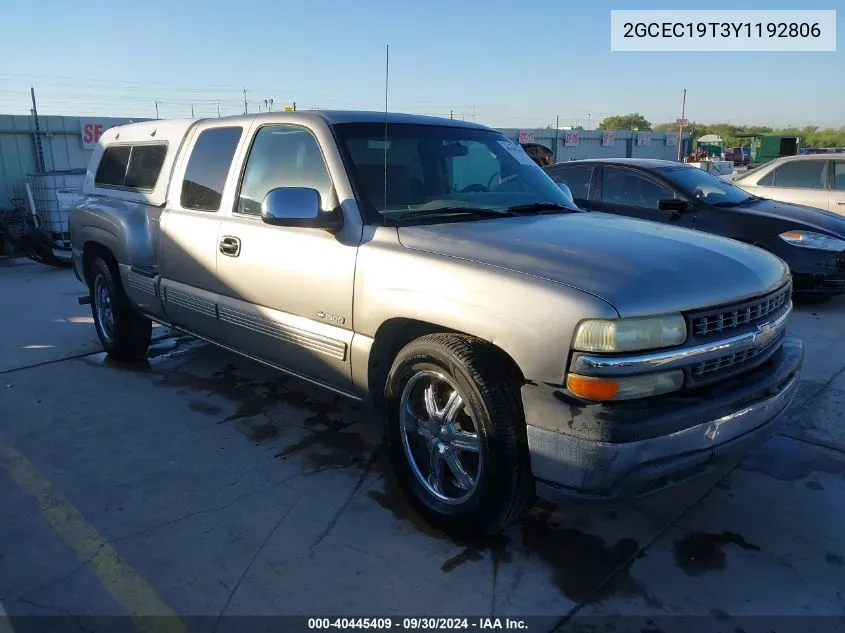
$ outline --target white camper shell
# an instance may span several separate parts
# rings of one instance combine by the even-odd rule
[[[88,164],[83,190],[86,195],[100,195],[158,206],[165,205],[170,177],[179,150],[189,131],[200,120],[196,119],[179,119],[175,120],[158,120],[135,123],[110,128],[102,134]]]

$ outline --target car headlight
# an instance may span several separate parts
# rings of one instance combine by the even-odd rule
[[[790,231],[780,234],[780,238],[791,245],[801,247],[819,250],[838,252],[845,251],[845,240],[813,232],[805,231]]]
[[[684,385],[684,374],[682,370],[675,370],[666,372],[625,377],[601,378],[571,374],[567,375],[567,388],[571,393],[584,399],[604,401],[643,398],[679,390]]]
[[[654,317],[630,318],[612,320],[600,319],[586,320],[580,323],[576,331],[573,342],[573,348],[579,351],[592,352],[623,352],[661,348],[681,344],[686,340],[687,334],[685,319],[680,313]]]

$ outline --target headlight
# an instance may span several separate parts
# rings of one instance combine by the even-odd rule
[[[679,390],[684,384],[684,374],[681,369],[667,372],[626,377],[610,378],[598,378],[572,374],[567,375],[567,389],[576,396],[591,400],[624,400],[647,397]]]
[[[681,314],[672,314],[657,317],[635,318],[612,320],[597,319],[583,321],[577,328],[573,343],[573,348],[580,351],[593,352],[623,352],[667,347],[684,343],[687,335],[685,319]]]
[[[788,243],[795,246],[819,250],[838,252],[845,251],[845,240],[813,232],[805,231],[790,231],[781,233],[779,237]]]

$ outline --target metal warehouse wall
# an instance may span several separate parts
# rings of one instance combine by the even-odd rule
[[[35,126],[33,117],[25,115],[0,115],[0,208],[8,208],[10,198],[25,198],[24,184],[28,176],[39,172],[35,146]],[[82,121],[92,121],[107,123],[105,127],[129,121],[127,119],[91,117],[38,116],[38,124],[45,169],[47,173],[86,169],[91,150],[83,149],[81,129]]]
[[[33,117],[24,115],[0,115],[0,209],[9,206],[9,199],[14,197],[25,198],[24,185],[27,176],[38,172],[38,168],[35,148],[34,123]],[[52,116],[39,116],[39,124],[45,167],[47,171],[66,171],[86,168],[90,151],[82,149],[80,126],[80,119],[76,117]]]
[[[579,133],[578,145],[564,146],[565,130],[560,130],[555,136],[555,130],[546,128],[534,129],[521,129],[503,128],[499,130],[517,143],[521,132],[535,133],[534,142],[543,145],[555,152],[557,162],[572,160],[594,158],[616,158],[623,157],[663,159],[677,161],[677,143],[666,146],[666,133],[651,133],[650,145],[640,146],[636,145],[636,132],[616,131],[614,144],[603,147],[601,143],[604,132],[600,130],[573,130]],[[690,135],[685,133],[683,137],[683,156],[690,152]]]

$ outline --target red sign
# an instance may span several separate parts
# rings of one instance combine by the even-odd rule
[[[576,131],[572,131],[570,132],[566,132],[564,139],[565,146],[577,146],[579,142],[579,133]]]
[[[103,133],[110,128],[131,122],[131,119],[113,118],[102,118],[98,119],[80,119],[80,132],[82,140],[82,148],[88,150],[94,149]]]
[[[520,131],[519,136],[519,144],[529,143],[533,143],[535,140],[535,133],[532,131]]]
[[[611,146],[615,144],[615,132],[604,132],[602,138],[601,142],[602,146]]]
[[[644,131],[646,132],[636,132],[636,146],[650,146],[651,132]]]
[[[104,127],[102,123],[87,123],[82,126],[83,145],[88,144],[96,143],[99,139],[102,133]]]

